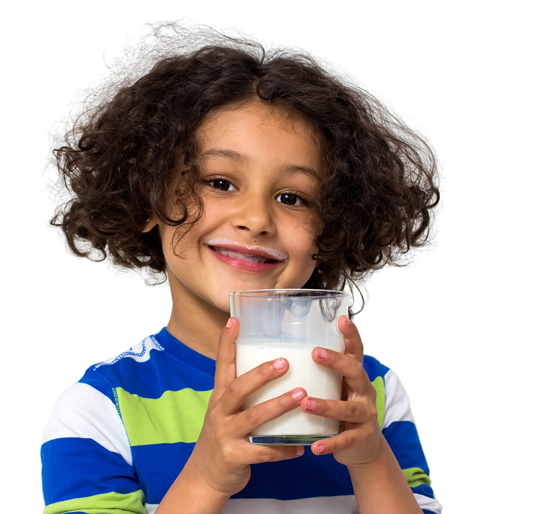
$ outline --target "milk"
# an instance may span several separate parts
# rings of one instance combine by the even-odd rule
[[[281,395],[297,387],[303,387],[309,396],[317,398],[341,400],[342,376],[331,370],[315,363],[311,356],[312,349],[320,344],[310,345],[295,341],[272,342],[267,338],[246,338],[237,342],[236,367],[236,374],[239,376],[267,361],[273,361],[281,356],[289,362],[289,369],[285,375],[271,382],[247,397],[242,409],[247,409],[258,404]],[[299,407],[276,419],[262,425],[252,432],[251,436],[330,436],[338,433],[339,427],[339,421],[303,412]]]

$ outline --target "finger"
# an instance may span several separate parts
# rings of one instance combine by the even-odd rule
[[[238,318],[230,317],[226,325],[222,330],[218,345],[218,350],[216,362],[216,369],[214,385],[214,393],[221,395],[232,381],[235,379],[236,365],[236,342],[238,335],[240,326]]]
[[[249,457],[249,462],[252,464],[267,462],[274,462],[296,458],[304,454],[305,450],[303,446],[280,446],[250,445],[250,448],[246,447],[244,449],[248,451]]]
[[[269,421],[273,420],[290,411],[296,409],[307,394],[305,390],[301,388],[297,388],[280,396],[254,406],[244,411],[236,417],[233,423],[238,433],[248,434],[260,426]]]
[[[289,370],[289,364],[287,360],[283,358],[279,358],[273,361],[268,361],[247,372],[235,379],[231,381],[221,397],[222,400],[221,405],[222,412],[227,415],[231,414],[240,409],[248,396],[273,380],[282,376]]]
[[[360,335],[354,323],[349,320],[346,316],[341,316],[338,323],[338,327],[344,338],[345,348],[345,354],[357,360],[361,363],[363,363],[364,350]]]
[[[326,400],[310,397],[305,397],[301,403],[301,409],[307,413],[350,423],[365,423],[377,419],[377,412],[375,398],[360,398],[356,401],[351,400],[345,401]]]
[[[369,428],[368,433],[362,435],[358,430],[347,430],[337,435],[330,438],[317,441],[311,445],[311,451],[316,455],[324,455],[342,451],[351,448],[356,448],[360,447],[364,444],[371,444],[371,440],[374,441],[373,445],[377,447],[380,445],[381,432],[379,428],[373,426]],[[364,443],[365,439],[369,442]]]
[[[348,433],[353,431],[345,431],[336,436],[319,441],[314,442],[311,446],[311,451],[316,455],[326,455],[335,452],[341,451],[352,446],[354,446],[358,443],[354,440],[354,433]]]
[[[312,357],[315,362],[340,374],[345,378],[346,384],[349,388],[357,394],[364,395],[370,390],[371,385],[361,362],[350,356],[328,349],[317,347],[312,350]]]

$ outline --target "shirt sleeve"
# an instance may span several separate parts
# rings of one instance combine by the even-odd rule
[[[64,392],[57,403],[45,431],[41,450],[43,491],[45,503],[44,514],[78,513],[125,514],[146,514],[145,499],[134,469],[129,441],[123,424],[118,413],[111,388],[106,385],[97,388],[89,383],[78,382]]]
[[[431,485],[428,465],[419,438],[411,410],[408,396],[398,377],[392,370],[388,370],[384,378],[384,415],[382,423],[383,434],[394,454],[410,487],[424,513],[429,514],[438,514],[442,513],[442,507],[435,498]]]

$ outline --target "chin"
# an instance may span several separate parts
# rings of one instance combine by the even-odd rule
[[[259,284],[243,284],[239,283],[224,287],[222,291],[218,292],[218,294],[214,300],[213,304],[217,309],[230,314],[230,299],[229,294],[236,291],[250,290],[263,289],[272,289],[276,287],[267,285]]]
[[[226,312],[224,313],[230,314],[230,306],[229,293],[236,290],[225,290],[220,292],[213,302],[214,307],[221,311]]]

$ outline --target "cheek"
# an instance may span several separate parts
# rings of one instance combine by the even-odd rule
[[[207,231],[221,223],[223,223],[229,214],[229,204],[228,199],[216,198],[210,198],[209,195],[203,195],[202,200],[202,209],[200,217],[194,226],[195,228],[195,232],[203,233]]]
[[[310,221],[312,220],[304,220],[296,225],[291,232],[290,240],[293,245],[293,247],[302,257],[307,256],[311,256],[317,253],[318,249],[316,242],[318,236],[318,232],[315,224]]]

